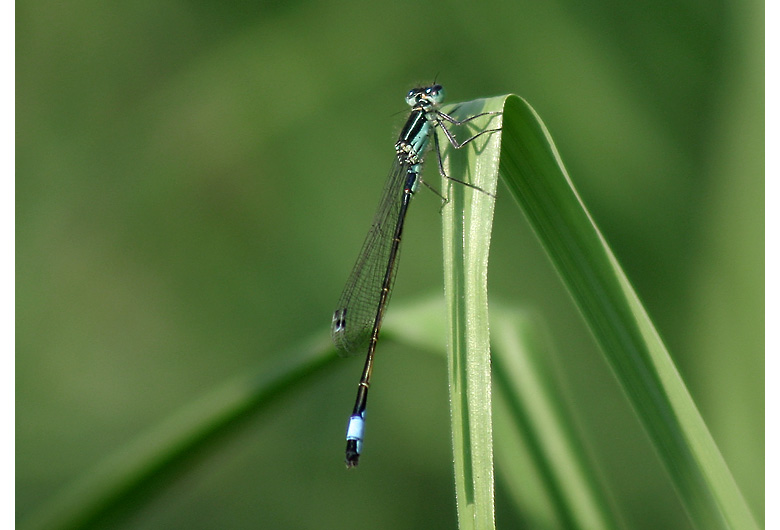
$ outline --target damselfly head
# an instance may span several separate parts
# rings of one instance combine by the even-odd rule
[[[409,91],[405,99],[408,105],[412,107],[431,107],[436,106],[443,102],[445,94],[443,86],[436,84],[426,87],[415,88]]]

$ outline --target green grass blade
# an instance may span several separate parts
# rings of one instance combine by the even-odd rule
[[[545,326],[526,311],[519,308],[491,302],[491,340],[493,348],[493,371],[496,393],[494,422],[500,475],[512,493],[511,497],[525,519],[535,522],[534,527],[603,530],[620,529],[619,517],[611,503],[587,452],[585,443],[577,433],[576,422],[563,397],[566,393],[551,361],[552,357]]]
[[[255,371],[238,377],[193,403],[178,414],[123,448],[39,509],[30,519],[21,522],[19,528],[28,530],[43,529],[50,530],[83,528],[103,525],[124,513],[130,512],[156,493],[206,447],[212,445],[235,428],[241,422],[277,400],[282,394],[291,392],[312,375],[319,374],[337,358],[328,338],[320,337],[282,357],[281,364],[270,367],[265,365]]]
[[[448,329],[448,365],[458,517],[461,529],[490,529],[495,527],[490,356],[487,295],[487,262],[495,199],[488,194],[445,180],[443,184],[449,199],[443,210],[444,265],[446,310]],[[459,152],[447,147],[447,171],[450,176],[473,184],[494,195],[497,185],[500,132],[482,135]],[[504,97],[466,103],[444,110],[460,120],[483,112],[502,110]],[[500,127],[501,116],[487,116],[474,121],[475,127],[453,127],[453,129],[469,129],[471,133],[488,128]],[[469,136],[465,131],[459,131],[461,142]]]
[[[693,523],[700,529],[747,529],[758,527],[735,482],[652,323],[618,263],[576,192],[547,130],[532,108],[520,97],[512,96],[506,99],[500,172],[511,193],[520,205],[590,327],[614,373],[649,435]]]

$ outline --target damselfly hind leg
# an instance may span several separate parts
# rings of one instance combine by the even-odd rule
[[[439,119],[436,120],[436,124],[444,133],[452,147],[456,149],[460,149],[471,142],[485,134],[501,131],[501,128],[497,128],[487,129],[479,132],[460,143],[457,140],[451,131],[444,125],[443,120],[447,121],[453,125],[460,126],[480,117],[490,115],[501,115],[502,111],[493,111],[481,113],[459,121],[455,119],[447,114],[437,111],[436,114]],[[433,131],[434,143],[434,148],[437,155],[438,167],[440,175],[450,181],[456,182],[486,194],[491,197],[495,198],[495,195],[482,189],[478,186],[462,180],[457,179],[448,175],[444,168],[440,145],[438,137]],[[448,199],[445,198],[445,204]]]

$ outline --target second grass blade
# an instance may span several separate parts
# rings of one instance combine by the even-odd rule
[[[600,345],[605,357],[643,424],[672,480],[693,524],[700,529],[747,529],[758,527],[654,326],[613,254],[575,190],[547,130],[532,108],[518,96],[507,97],[504,111],[501,176],[528,219]]]

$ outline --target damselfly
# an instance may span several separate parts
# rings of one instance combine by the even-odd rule
[[[357,466],[363,443],[366,405],[378,335],[397,269],[398,255],[404,222],[411,198],[419,186],[424,154],[432,136],[441,175],[451,180],[483,192],[478,186],[447,176],[444,169],[436,129],[441,129],[452,146],[458,149],[484,134],[500,130],[496,129],[484,130],[459,143],[445,125],[445,121],[457,127],[481,116],[499,114],[499,112],[486,112],[459,121],[437,109],[445,98],[442,85],[434,84],[428,87],[414,88],[405,97],[412,110],[395,145],[396,156],[388,178],[377,213],[334,313],[332,323],[332,338],[337,348],[346,355],[368,352],[359,384],[354,408],[349,420],[347,431],[346,467]]]

